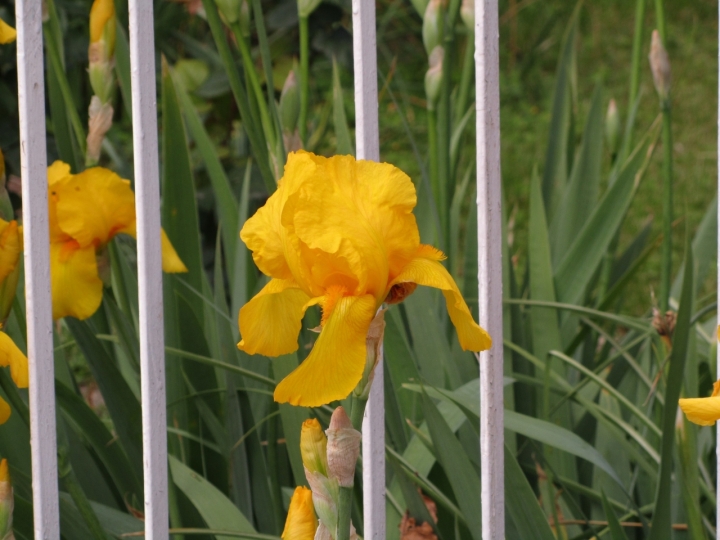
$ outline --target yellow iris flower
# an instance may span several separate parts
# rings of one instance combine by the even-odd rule
[[[8,222],[0,219],[0,307],[2,311],[1,318],[5,319],[10,310],[15,293],[17,283],[18,267],[19,260],[22,249],[22,229],[15,220]],[[27,388],[29,383],[28,364],[27,358],[5,332],[0,331],[0,367],[9,367],[12,378],[18,388]],[[0,424],[6,423],[11,413],[10,406],[0,397]]]
[[[312,490],[301,486],[296,488],[291,499],[284,529],[281,538],[284,540],[313,540],[318,526],[318,522],[315,515],[312,497]]]
[[[15,41],[16,37],[16,30],[10,26],[4,21],[0,18],[0,44],[7,44]]]
[[[720,380],[714,383],[713,391],[710,397],[702,398],[688,398],[679,400],[679,406],[685,414],[688,420],[702,426],[710,426],[720,419]]]
[[[69,165],[57,160],[48,168],[51,278],[54,320],[70,315],[82,320],[89,317],[101,306],[103,283],[99,276],[96,254],[117,234],[123,233],[136,237],[135,200],[129,182],[108,169],[95,167],[76,175],[71,174]],[[162,262],[164,272],[175,273],[188,271],[162,230]]]
[[[461,346],[466,350],[481,351],[491,347],[491,337],[475,322],[454,280],[441,263],[444,255],[433,247],[420,244],[419,232],[413,211],[417,198],[413,183],[405,173],[389,164],[355,160],[352,156],[321,157],[307,152],[290,153],[277,190],[244,226],[240,234],[261,271],[273,279],[239,311],[239,326],[242,340],[237,347],[248,353],[275,356],[295,352],[303,314],[309,306],[319,304],[322,308],[321,332],[308,358],[276,387],[275,401],[311,407],[318,406],[346,397],[361,380],[366,363],[366,335],[377,310],[383,303],[399,303],[419,284],[442,289],[451,319],[457,330]]]

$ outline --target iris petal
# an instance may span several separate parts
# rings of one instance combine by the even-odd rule
[[[10,337],[5,332],[0,332],[0,366],[9,366],[12,378],[18,388],[27,388],[29,383],[28,364],[27,358],[20,350]]]
[[[184,273],[189,271],[178,255],[163,228],[161,231],[162,268],[165,273]],[[117,232],[137,238],[136,222],[134,220],[129,226]]]
[[[260,354],[272,357],[290,353],[298,349],[297,338],[301,328],[301,322],[305,309],[310,297],[304,292],[292,281],[273,279],[252,299],[241,308],[239,316],[239,325],[242,341],[238,344],[238,348],[250,354]]]
[[[679,406],[685,414],[688,420],[702,426],[709,426],[714,424],[720,417],[720,397],[707,397],[705,398],[691,398],[679,400]]]
[[[391,283],[389,288],[398,283],[410,282],[439,289],[443,292],[450,317],[452,322],[456,328],[461,346],[464,350],[480,351],[489,349],[493,343],[488,333],[475,322],[467,305],[453,278],[439,261],[443,257],[442,253],[430,246],[421,246],[416,256]]]
[[[15,41],[16,37],[16,30],[0,19],[0,44],[7,44]]]
[[[11,414],[11,409],[8,403],[0,396],[0,424],[4,424],[9,418]]]
[[[95,247],[91,245],[83,248],[76,242],[71,240],[63,243],[50,243],[50,252],[51,274],[53,306],[53,319],[59,319],[69,315],[84,320],[91,316],[101,305],[103,283],[98,276]]]
[[[8,223],[1,219],[0,220],[0,283],[5,280],[8,276],[17,266],[22,248],[22,242],[21,229],[14,220]]]
[[[358,297],[346,296],[337,301],[322,330],[310,354],[304,362],[279,383],[273,396],[277,402],[310,407],[314,407],[347,397],[361,379],[366,361],[366,334],[377,309],[375,299],[371,294]]]
[[[289,505],[286,523],[281,538],[284,540],[313,540],[318,526],[318,522],[315,515],[312,497],[312,491],[305,487],[300,486],[295,489]]]

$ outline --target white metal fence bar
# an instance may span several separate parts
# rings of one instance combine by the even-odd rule
[[[718,83],[718,152],[717,156],[718,164],[718,214],[720,217],[720,80]],[[716,471],[720,471],[720,423],[718,423],[716,429],[717,436],[716,443],[716,462],[717,464]],[[720,325],[720,262],[717,269],[717,305],[718,314],[716,322]],[[716,511],[716,538],[720,540],[720,497],[718,497]],[[716,376],[720,379],[720,348],[716,340],[717,369]],[[716,497],[720,492],[720,474],[717,474],[716,483]],[[720,220],[718,220],[718,253],[720,253]],[[720,4],[718,7],[718,16],[720,21]],[[720,46],[720,29],[718,35],[718,41]],[[719,65],[717,69],[720,70],[720,53],[719,56]]]
[[[481,398],[480,421],[482,528],[483,540],[501,540],[505,538],[504,524],[503,367],[502,285],[501,220],[500,129],[499,90],[499,37],[497,0],[475,0],[476,113],[477,131],[477,173],[479,313],[480,323],[493,337],[493,348],[480,354],[480,390]]]
[[[16,0],[18,86],[20,121],[21,164],[24,228],[24,249],[28,355],[29,359],[29,384],[33,503],[34,513],[34,537],[39,540],[55,540],[60,538],[58,488],[52,321],[49,254],[49,237],[44,79],[41,1],[36,0]]]
[[[156,77],[155,61],[153,0],[129,0],[129,15],[132,91],[132,104],[137,230],[141,375],[145,518],[145,537],[149,540],[168,539],[168,489],[164,337],[160,219],[159,169],[158,160]]]
[[[356,159],[379,161],[377,62],[375,4],[374,0],[352,0],[355,96],[356,118]],[[362,426],[364,539],[384,540],[386,527],[385,500],[385,451],[383,351],[382,346]]]

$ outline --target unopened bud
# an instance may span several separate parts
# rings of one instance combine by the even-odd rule
[[[322,0],[298,0],[298,14],[300,18],[306,18],[310,16],[320,4]]]
[[[328,469],[331,477],[336,479],[340,487],[352,487],[354,483],[354,476],[356,464],[360,453],[361,435],[359,431],[355,430],[343,407],[339,406],[333,413],[328,430],[326,432],[328,438],[327,451]]]
[[[335,530],[337,525],[338,515],[339,487],[337,480],[333,478],[329,478],[317,472],[310,472],[306,467],[305,472],[306,478],[312,491],[312,496],[314,507],[320,521],[330,530]]]
[[[468,30],[474,30],[475,24],[475,0],[462,0],[460,14],[463,21]]]
[[[217,6],[219,11],[228,24],[233,24],[239,20],[241,7],[243,0],[214,0]]]
[[[322,523],[320,523],[313,540],[334,540],[331,534],[329,529]]]
[[[305,469],[311,472],[318,472],[327,477],[327,439],[317,419],[309,419],[303,422],[301,432],[301,456]]]
[[[366,400],[369,396],[372,383],[374,379],[375,369],[381,356],[381,351],[385,327],[384,315],[385,309],[380,309],[370,324],[366,338],[366,363],[364,372],[361,380],[353,392],[362,399]]]
[[[114,85],[114,52],[116,37],[116,20],[114,0],[95,0],[92,6],[90,14],[90,43],[88,52],[89,62],[89,79],[94,92],[104,104],[109,101]]]
[[[606,142],[610,152],[613,156],[617,153],[619,144],[620,130],[620,121],[616,101],[611,98],[606,115],[605,128]]]
[[[439,99],[442,84],[443,72],[444,48],[438,45],[433,49],[429,59],[429,68],[425,76],[425,88],[428,105],[428,110],[433,110]]]
[[[281,122],[284,131],[291,133],[295,131],[298,121],[300,109],[300,93],[297,76],[293,68],[288,74],[281,93],[279,105]]]
[[[0,44],[8,44],[15,41],[16,37],[16,30],[6,23],[0,18]]]
[[[668,100],[671,84],[671,70],[667,52],[663,45],[659,32],[655,29],[652,34],[651,49],[649,57],[655,88],[662,102]]]
[[[296,488],[290,502],[287,518],[283,532],[281,536],[282,540],[313,540],[318,525],[313,506],[311,490],[301,486]]]
[[[435,48],[440,44],[442,33],[441,22],[442,20],[440,10],[445,8],[443,0],[430,0],[425,10],[423,17],[423,27],[422,29],[423,41],[427,54],[430,55]]]
[[[113,113],[113,107],[108,103],[102,103],[100,97],[94,95],[91,99],[89,110],[89,116],[87,142],[87,163],[89,167],[98,164],[102,143],[108,130],[112,127]]]
[[[0,460],[0,537],[4,540],[14,540],[12,527],[14,503],[13,490],[8,467],[8,463],[6,459]]]

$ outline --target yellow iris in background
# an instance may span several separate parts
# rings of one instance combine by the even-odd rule
[[[19,273],[19,261],[22,248],[22,229],[15,220],[8,222],[0,219],[0,321],[5,321],[10,311],[14,297]],[[12,378],[18,388],[27,388],[29,383],[28,364],[27,358],[5,332],[0,331],[0,367],[9,367]],[[0,424],[5,423],[11,415],[10,406],[0,397]]]
[[[702,398],[688,398],[679,400],[679,406],[685,414],[688,420],[702,426],[710,426],[720,419],[720,380],[714,383],[713,391],[710,397]]]
[[[53,319],[71,316],[81,319],[89,318],[101,305],[103,284],[98,272],[97,253],[117,234],[123,233],[136,237],[135,200],[129,182],[108,169],[95,167],[76,175],[71,174],[69,165],[56,160],[48,169],[49,193],[50,252],[53,311]],[[187,272],[187,270],[162,230],[162,253],[163,271],[171,273]]]
[[[321,157],[307,152],[290,153],[277,190],[243,227],[241,237],[251,251],[258,268],[273,279],[239,311],[239,324],[242,340],[237,346],[250,354],[277,356],[298,350],[297,339],[305,309],[318,303],[322,308],[321,332],[308,358],[276,387],[275,401],[311,407],[318,406],[346,397],[361,380],[366,360],[366,336],[371,322],[382,302],[396,303],[412,292],[417,284],[442,289],[451,319],[457,330],[460,343],[464,350],[480,351],[491,347],[491,337],[476,324],[454,280],[440,262],[445,256],[433,247],[420,244],[419,232],[413,211],[417,200],[414,184],[406,174],[389,164],[355,160],[352,156]]]
[[[299,486],[295,490],[291,499],[284,529],[281,538],[284,540],[313,540],[318,526],[318,522],[314,510],[311,490],[305,487]]]
[[[10,26],[0,18],[0,44],[7,44],[15,41],[16,37],[16,30]]]

